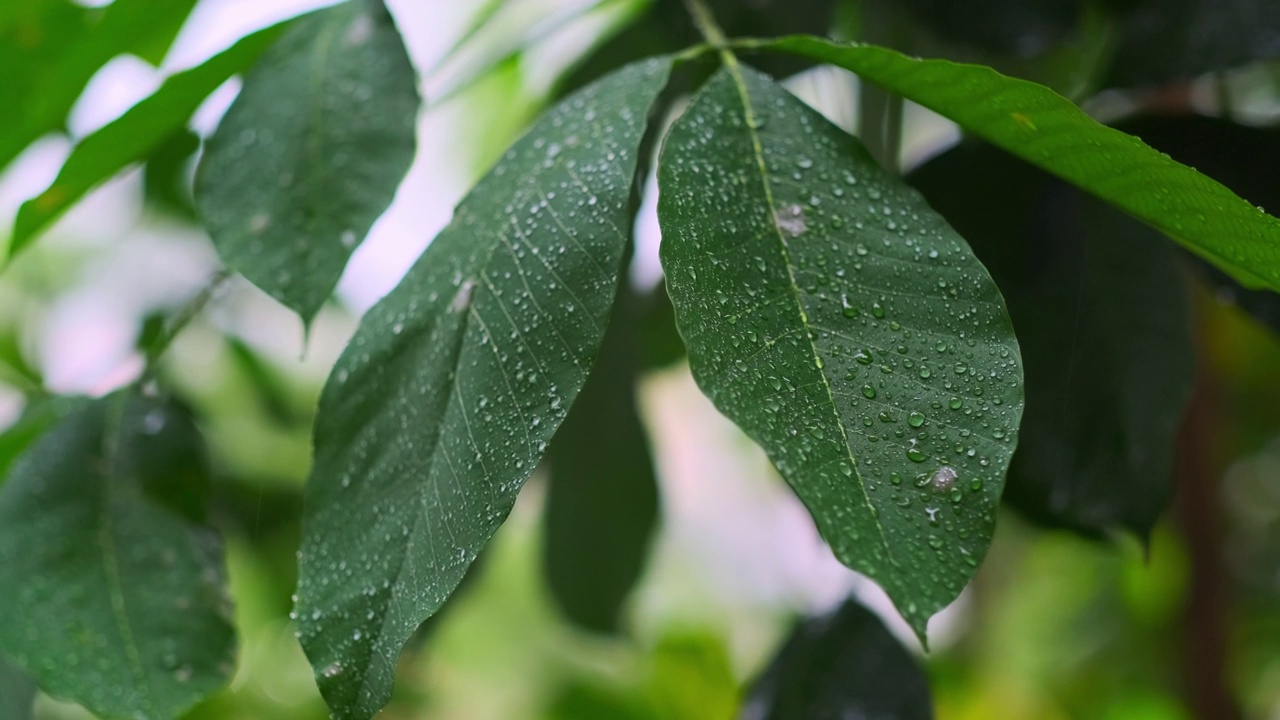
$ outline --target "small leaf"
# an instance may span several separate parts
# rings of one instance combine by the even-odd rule
[[[350,0],[299,19],[247,74],[242,91],[209,142],[196,176],[196,204],[223,261],[310,322],[333,291],[353,251],[390,203],[414,156],[416,115],[420,105],[415,74],[391,15],[379,0]]]
[[[629,66],[554,107],[516,144],[458,207],[452,223],[437,237],[399,286],[369,312],[332,374],[321,398],[315,433],[316,458],[307,493],[297,615],[302,642],[330,708],[337,718],[370,718],[390,697],[397,657],[413,630],[440,607],[507,514],[583,384],[603,338],[617,286],[631,218],[628,208],[647,112],[664,84],[672,63],[664,58]]]
[[[32,719],[36,687],[29,677],[17,667],[0,656],[0,718],[7,720],[28,720]]]
[[[618,631],[623,604],[644,569],[658,514],[658,487],[646,432],[635,399],[638,359],[630,293],[623,291],[591,375],[550,447],[547,458],[550,469],[545,512],[544,562],[553,599],[569,619],[584,629],[605,633]]]
[[[938,60],[913,59],[886,48],[868,45],[847,45],[811,37],[798,36],[750,45],[794,53],[846,68],[866,79],[947,117],[974,134],[1134,215],[1226,271],[1246,286],[1280,290],[1280,221],[1241,199],[1218,182],[1151,149],[1139,139],[1099,124],[1070,102],[1042,85],[1001,75],[990,68]]]
[[[759,443],[808,508],[838,560],[880,582],[911,625],[922,635],[929,617],[956,598],[986,553],[1022,407],[1022,378],[1016,341],[997,288],[965,243],[911,190],[879,168],[860,144],[762,74],[733,65],[717,73],[667,136],[659,168],[662,263],[695,380],[716,406]]]
[[[0,606],[0,650],[16,661],[51,695],[79,702],[97,715],[154,720],[170,720],[226,682],[234,662],[234,636],[223,581],[221,553],[216,537],[153,501],[136,472],[138,461],[153,452],[170,406],[157,400],[118,395],[84,404],[30,448],[12,468],[8,482],[0,490]]]
[[[38,235],[93,188],[134,163],[142,161],[162,147],[167,139],[184,128],[192,114],[209,95],[232,76],[248,67],[280,32],[281,24],[257,32],[242,39],[230,48],[200,65],[167,78],[157,91],[128,110],[120,117],[81,140],[75,147],[52,184],[38,196],[24,203],[18,213],[8,254],[10,258],[33,243]]]
[[[895,720],[928,720],[933,717],[928,683],[918,663],[887,630],[878,617],[852,599],[830,614],[810,619],[799,625],[761,678],[756,681],[741,715],[741,720],[837,720],[843,718],[891,718]]]

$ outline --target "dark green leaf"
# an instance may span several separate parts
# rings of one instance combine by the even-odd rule
[[[1153,230],[1048,175],[990,146],[957,148],[914,172],[912,182],[967,240],[994,275],[1008,303],[1024,356],[1027,405],[1005,495],[1006,500],[1039,522],[1099,535],[1126,528],[1146,539],[1171,495],[1175,435],[1195,378],[1186,281],[1175,250]],[[972,182],[974,178],[1001,178],[1000,185]]]
[[[652,60],[621,70],[551,109],[458,206],[452,224],[439,235],[395,291],[371,310],[337,365],[322,396],[315,434],[315,468],[309,481],[297,609],[301,638],[328,704],[338,718],[369,718],[388,700],[399,649],[417,626],[441,606],[508,512],[584,382],[602,340],[615,293],[631,217],[627,211],[647,112],[670,72],[670,60]]]
[[[904,4],[914,20],[943,38],[972,45],[998,53],[1027,57],[1043,53],[1078,27],[1083,8],[1082,0],[907,0]],[[874,0],[890,3],[894,0]]]
[[[94,187],[134,163],[142,161],[162,146],[166,140],[185,126],[191,115],[208,96],[229,78],[248,67],[277,36],[282,26],[277,25],[245,37],[230,48],[198,66],[169,77],[157,91],[133,107],[117,119],[80,141],[74,149],[52,184],[38,196],[24,203],[19,211],[9,249],[10,258],[32,243],[37,235]]]
[[[675,312],[665,286],[665,282],[660,284],[645,296],[638,299],[640,317],[638,331],[641,338],[641,357],[642,367],[647,370],[660,369],[671,365],[685,358],[686,351],[675,322]]]
[[[17,667],[0,656],[0,718],[7,720],[28,720],[32,718],[36,687],[29,677]]]
[[[65,0],[27,0],[9,3],[0,12],[0,94],[10,111],[0,113],[0,170],[13,160],[27,145],[47,133],[57,131],[86,84],[105,63],[123,52],[137,55],[155,64],[161,60],[194,4],[194,0],[159,2],[152,0],[117,0],[104,9],[86,8]]]
[[[88,403],[62,421],[18,460],[0,494],[0,609],[0,650],[14,659],[51,695],[77,701],[101,716],[169,720],[226,682],[234,664],[234,636],[223,581],[221,551],[216,537],[155,502],[134,472],[140,459],[159,449],[156,437],[169,417],[168,405],[157,400],[119,395]]]
[[[955,121],[963,128],[1097,196],[1153,226],[1226,271],[1248,287],[1267,287],[1280,290],[1280,221],[1244,201],[1221,184],[1157,152],[1130,135],[1102,126],[1061,96],[1038,84],[1002,76],[989,68],[937,60],[916,60],[885,48],[868,45],[846,45],[808,37],[793,37],[775,41],[762,41],[759,46],[794,53],[838,65]]]
[[[23,413],[15,423],[0,434],[0,485],[4,482],[12,465],[22,453],[65,417],[79,407],[79,401],[63,398],[47,398],[34,401],[24,409]]]
[[[1280,5],[1270,0],[1112,0],[1113,5],[1132,6],[1117,15],[1118,30],[1109,85],[1126,87],[1191,80],[1204,73],[1224,70],[1256,60],[1280,57]]]
[[[414,71],[390,13],[379,0],[350,0],[298,20],[246,75],[243,90],[209,142],[196,177],[196,204],[223,261],[310,322],[333,291],[352,252],[391,201],[414,156],[416,115],[420,105]]]
[[[623,290],[591,375],[549,449],[549,485],[546,501],[544,560],[552,596],[563,613],[578,626],[597,632],[609,633],[618,631],[622,606],[643,571],[658,514],[658,489],[646,431],[639,415],[635,394],[638,368],[638,352],[630,293]]]
[[[997,287],[964,243],[913,191],[879,168],[861,145],[763,75],[734,65],[721,71],[700,93],[667,137],[659,169],[663,267],[695,379],[717,407],[760,443],[812,514],[838,559],[881,583],[909,623],[923,636],[928,618],[957,597],[986,553],[1022,407],[1022,378],[1016,342]]]
[[[741,720],[841,720],[847,718],[898,720],[929,720],[933,716],[927,679],[918,663],[887,630],[878,617],[852,599],[830,614],[810,619],[799,625],[761,678],[756,681],[741,715]]]
[[[655,715],[641,697],[615,688],[581,682],[575,682],[560,690],[542,717],[546,720],[601,720],[605,718],[612,720],[654,720]]]
[[[147,159],[143,172],[144,190],[146,198],[160,208],[188,220],[195,220],[195,212],[188,171],[189,164],[201,146],[199,136],[185,128],[170,135]]]

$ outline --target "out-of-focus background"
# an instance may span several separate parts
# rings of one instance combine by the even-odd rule
[[[644,580],[628,605],[624,637],[597,638],[569,626],[550,603],[540,569],[542,478],[536,474],[481,565],[436,625],[406,652],[388,718],[502,719],[603,717],[590,709],[650,701],[671,718],[726,718],[798,616],[830,608],[852,591],[881,615],[905,644],[920,650],[879,589],[834,561],[805,512],[757,449],[701,397],[682,363],[648,374],[641,395],[662,485],[662,524]],[[174,345],[165,376],[200,412],[216,460],[241,648],[238,671],[229,688],[190,714],[199,719],[327,718],[289,621],[302,487],[310,462],[309,426],[322,382],[363,311],[389,290],[449,218],[455,202],[548,102],[559,79],[648,4],[642,0],[509,0],[505,2],[389,0],[420,75],[427,106],[419,119],[419,154],[394,203],[356,253],[332,302],[305,338],[298,318],[243,281],[232,281]],[[1186,700],[1205,636],[1227,643],[1226,684],[1249,718],[1280,718],[1280,416],[1274,384],[1280,353],[1276,336],[1205,290],[1196,295],[1198,333],[1219,411],[1231,424],[1214,429],[1219,481],[1212,489],[1213,545],[1223,572],[1208,580],[1192,571],[1197,505],[1175,504],[1146,548],[1131,537],[1098,542],[1035,528],[1011,513],[1002,514],[993,548],[973,585],[931,625],[931,652],[925,660],[940,718],[1097,718],[1171,720],[1191,717]],[[135,169],[98,189],[0,276],[0,428],[22,410],[24,384],[39,382],[57,393],[101,395],[135,379],[143,366],[137,339],[151,317],[174,310],[202,288],[219,266],[210,244],[186,210],[181,181],[170,186]],[[0,175],[0,227],[10,226],[20,203],[47,187],[74,143],[147,96],[167,75],[198,64],[248,32],[326,3],[301,0],[200,0],[161,66],[120,55],[94,76],[70,113],[67,131],[37,141]],[[856,116],[858,89],[852,76],[828,69],[804,72],[787,81],[791,89],[847,128]],[[960,139],[953,125],[908,105],[901,161],[908,169]],[[1235,74],[1236,103],[1262,125],[1280,114],[1279,75],[1259,65]],[[633,282],[651,288],[660,278],[652,187],[638,222]],[[237,94],[232,80],[198,110],[191,130],[206,137]],[[87,718],[75,707],[41,697],[38,718]],[[1210,581],[1227,604],[1205,617],[1193,601]],[[1190,99],[1212,113],[1219,97],[1193,84]],[[1095,101],[1097,113],[1123,112],[1127,97]],[[196,156],[178,156],[172,171],[178,179],[192,173]],[[497,8],[482,30],[469,34],[475,16]]]

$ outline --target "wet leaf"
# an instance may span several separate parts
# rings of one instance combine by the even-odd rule
[[[571,621],[588,630],[611,634],[619,629],[622,606],[643,572],[658,517],[658,486],[648,441],[635,396],[639,361],[632,304],[620,297],[600,354],[588,380],[548,451],[549,478],[545,511],[544,563],[553,600]]]
[[[1150,228],[1053,177],[989,146],[963,146],[938,157],[912,174],[911,181],[967,240],[995,277],[1007,301],[1022,350],[1026,380],[1026,408],[1004,500],[1040,523],[1102,537],[1127,528],[1145,540],[1171,497],[1175,437],[1194,382],[1194,357],[1186,279],[1176,249]],[[1005,179],[1001,187],[969,181],[973,177]]]
[[[33,715],[33,706],[37,687],[19,668],[0,656],[0,716],[8,720],[30,720]]]
[[[963,240],[911,190],[879,168],[861,145],[761,74],[727,67],[702,90],[668,135],[659,168],[662,262],[695,379],[719,409],[759,442],[807,507],[839,560],[881,583],[911,626],[923,636],[928,617],[957,597],[986,553],[1022,407],[1022,378],[1016,341],[997,288]]]
[[[246,75],[243,89],[208,144],[196,176],[196,203],[202,219],[224,261],[309,322],[332,293],[352,253],[390,203],[414,156],[416,115],[420,105],[415,73],[391,16],[379,0],[350,0],[299,19]]]
[[[909,720],[928,720],[933,717],[928,682],[919,664],[888,631],[878,617],[852,599],[829,614],[809,619],[799,625],[765,672],[754,684],[741,715],[741,720],[840,720],[846,718]]]
[[[245,37],[230,48],[198,66],[167,78],[157,91],[128,110],[122,116],[86,137],[78,143],[50,186],[38,196],[24,203],[18,213],[9,250],[10,257],[32,244],[40,233],[91,190],[134,163],[142,161],[163,147],[167,139],[184,128],[192,114],[209,95],[227,80],[253,63],[277,35],[282,26],[277,25]]]
[[[390,696],[397,656],[414,629],[440,607],[507,514],[582,386],[601,343],[614,298],[631,219],[628,208],[646,116],[670,69],[669,60],[653,60],[626,68],[561,103],[541,118],[462,202],[450,223],[395,290],[369,312],[332,374],[321,399],[315,434],[316,461],[308,486],[297,613],[302,642],[330,708],[338,718],[369,718]]]
[[[0,493],[0,586],[7,589],[0,597],[0,651],[10,656],[52,696],[73,700],[101,716],[170,720],[226,682],[234,664],[234,641],[229,602],[224,593],[221,549],[215,536],[152,500],[137,473],[138,460],[156,448],[167,406],[158,400],[117,395],[85,405],[58,424],[17,461]]]
[[[1247,287],[1280,289],[1280,221],[1238,197],[1222,184],[1153,150],[1135,137],[1099,124],[1074,105],[1047,88],[1028,81],[1006,77],[986,67],[939,60],[914,59],[880,46],[842,44],[811,37],[796,36],[775,41],[762,41],[754,46],[795,53],[842,67],[953,120],[964,129],[1089,192],[1146,222],[1227,272]]]

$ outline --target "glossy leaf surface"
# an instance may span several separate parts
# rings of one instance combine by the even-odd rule
[[[278,34],[281,26],[275,26],[248,36],[201,65],[169,77],[156,92],[127,111],[120,117],[86,137],[77,144],[49,188],[22,205],[15,223],[9,254],[13,255],[29,246],[40,232],[65,212],[92,189],[134,163],[145,160],[150,154],[162,148],[168,138],[181,131],[200,104],[223,83],[252,64]]]
[[[353,251],[388,205],[413,158],[418,98],[415,73],[390,14],[379,0],[349,0],[299,19],[246,75],[243,90],[209,142],[196,179],[196,202],[203,221],[224,261],[309,322],[333,291]]]
[[[930,720],[933,716],[928,682],[919,663],[886,628],[876,615],[851,599],[827,615],[811,618],[799,624],[765,672],[754,684],[739,720],[842,720],[846,718],[909,720]]]
[[[986,552],[1022,406],[1022,380],[1016,341],[997,288],[961,238],[911,190],[876,166],[862,146],[765,76],[746,68],[725,68],[712,79],[667,136],[659,171],[663,267],[694,377],[716,406],[761,445],[813,515],[821,533],[841,561],[879,582],[921,636],[929,617],[958,596]]]
[[[1239,198],[1222,184],[1157,152],[1133,136],[1102,126],[1069,101],[1041,85],[1004,76],[984,66],[911,58],[889,49],[870,45],[848,45],[811,37],[796,36],[775,41],[760,41],[759,46],[802,55],[845,68],[874,83],[950,118],[964,129],[1134,215],[1226,271],[1248,287],[1266,287],[1280,291],[1280,220]]]
[[[159,468],[147,464],[171,409],[161,401],[116,395],[87,404],[61,421],[16,462],[0,494],[0,585],[7,590],[0,595],[0,647],[54,697],[74,700],[101,716],[167,720],[178,715],[227,681],[234,665],[234,633],[224,588],[220,543],[210,531],[192,524],[154,499],[143,477]]]
[[[639,147],[651,104],[665,83],[671,62],[655,59],[622,70],[552,108],[459,205],[452,223],[439,235],[399,286],[368,313],[335,369],[322,396],[315,434],[316,462],[308,487],[297,616],[303,643],[329,706],[338,718],[369,718],[389,698],[397,655],[414,630],[440,607],[507,514],[582,386],[603,338],[617,286],[631,219],[628,210]]]

